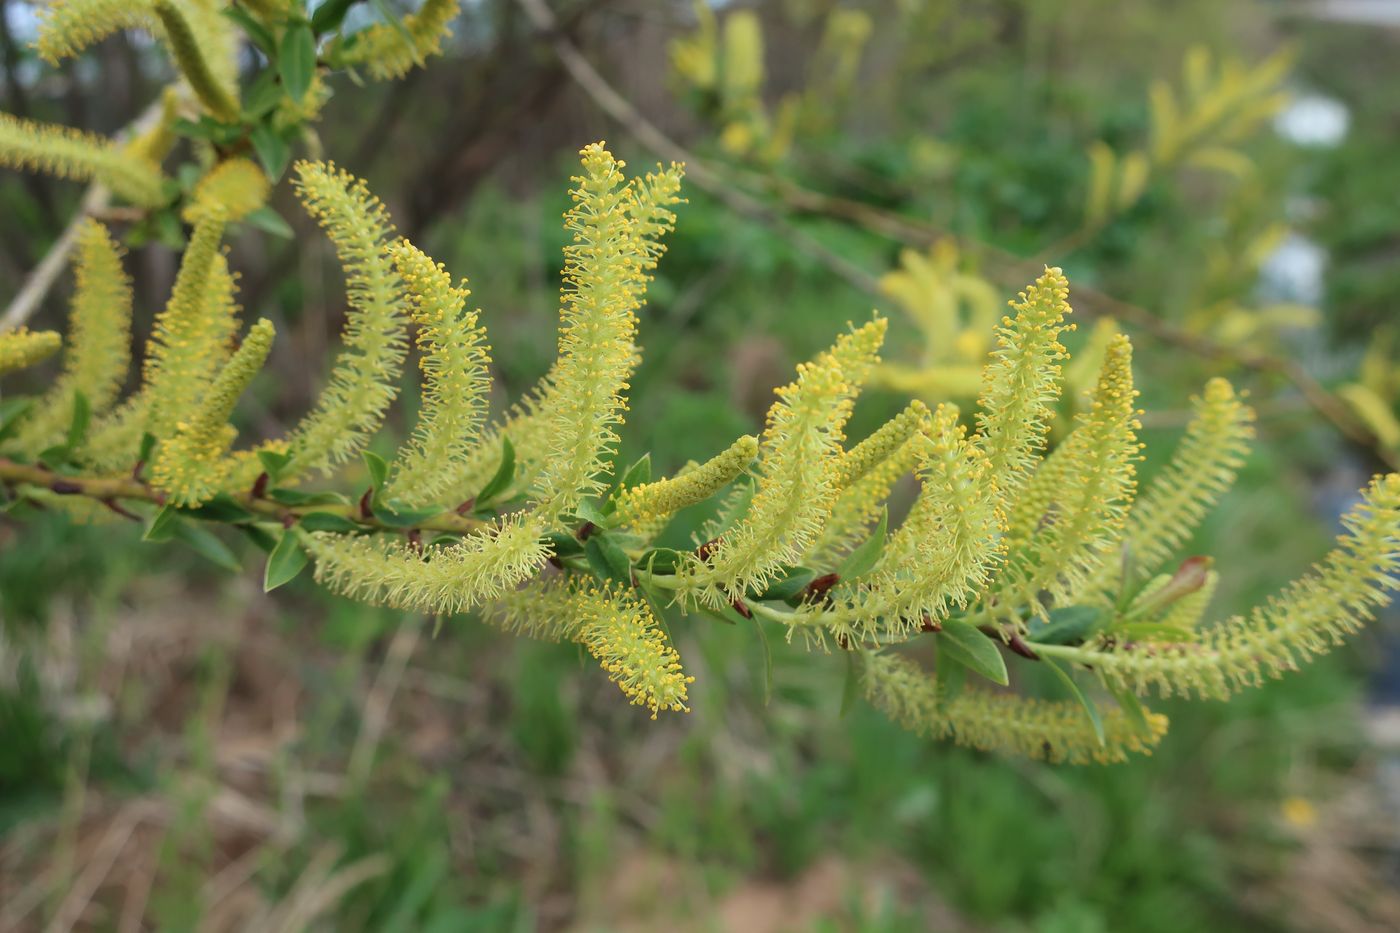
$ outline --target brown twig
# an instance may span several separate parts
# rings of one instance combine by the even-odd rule
[[[134,501],[163,504],[164,494],[143,483],[125,476],[72,476],[56,474],[40,466],[19,463],[0,457],[0,483],[17,486],[33,486],[64,495],[79,496],[94,500],[110,508],[121,501]],[[406,528],[383,524],[371,512],[362,512],[358,504],[329,503],[325,504],[288,506],[267,498],[258,498],[248,492],[229,495],[239,505],[248,511],[269,521],[294,523],[311,512],[335,514],[367,529],[407,532],[412,530],[469,533],[483,528],[486,522],[458,515],[450,510]]]

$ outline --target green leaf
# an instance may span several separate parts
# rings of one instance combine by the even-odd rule
[[[382,488],[388,476],[389,468],[387,461],[379,455],[371,451],[364,451],[362,455],[373,488],[377,494]]]
[[[208,560],[220,567],[234,573],[242,572],[242,564],[225,543],[212,533],[204,528],[187,523],[181,523],[174,529],[174,537]]]
[[[631,565],[627,556],[620,547],[603,533],[595,533],[584,542],[584,553],[590,567],[600,579],[614,581],[629,589],[631,585]]]
[[[1072,676],[1049,658],[1042,657],[1041,661],[1054,672],[1074,698],[1078,700],[1091,721],[1098,742],[1101,747],[1106,743],[1103,722],[1097,706],[1089,696],[1082,691]]]
[[[68,463],[71,452],[70,446],[65,443],[48,447],[38,454],[38,460],[51,470],[57,470]]]
[[[290,148],[284,137],[268,124],[262,122],[251,131],[249,138],[260,163],[271,182],[275,183],[282,177],[290,157]],[[256,223],[252,219],[257,210],[247,216],[250,223]]]
[[[605,515],[611,515],[615,512],[617,499],[619,495],[623,490],[649,482],[651,475],[651,463],[650,456],[648,452],[631,465],[611,491],[601,511]]]
[[[137,456],[137,461],[141,463],[145,463],[149,462],[157,441],[156,437],[151,432],[145,432],[142,436]]]
[[[257,456],[265,471],[268,475],[269,481],[274,482],[278,479],[282,471],[290,460],[290,456],[283,452],[272,450],[257,450]]]
[[[750,593],[750,598],[765,601],[786,601],[800,594],[816,576],[815,571],[804,567],[790,567],[784,569],[781,576],[773,578],[761,593]]]
[[[1127,718],[1132,722],[1135,731],[1139,736],[1146,737],[1150,736],[1152,731],[1147,718],[1146,713],[1138,697],[1128,689],[1109,689]]]
[[[514,447],[508,437],[503,437],[501,460],[496,471],[491,478],[477,494],[474,500],[474,508],[478,510],[489,505],[494,499],[508,488],[514,479],[516,464]]]
[[[292,529],[285,529],[282,533],[266,562],[264,577],[264,592],[270,592],[295,578],[304,569],[308,562],[308,557],[301,545],[297,535]]]
[[[591,523],[596,526],[601,526],[605,524],[606,518],[596,504],[590,500],[582,500],[573,508],[572,515],[575,521]]]
[[[408,528],[419,524],[442,513],[441,507],[433,507],[421,509],[394,508],[396,501],[389,503],[371,503],[371,510],[376,519],[384,525],[395,528]]]
[[[1046,644],[1068,644],[1082,641],[1096,629],[1103,615],[1100,609],[1090,606],[1065,606],[1051,611],[1046,619],[1034,618],[1028,624],[1027,633],[1031,641]]]
[[[758,640],[761,645],[764,665],[764,703],[765,707],[769,705],[771,701],[773,678],[773,658],[767,635],[760,620],[755,616],[752,621],[758,636]]]
[[[344,505],[349,503],[348,498],[339,493],[328,491],[309,493],[291,489],[270,489],[266,495],[270,499],[281,504],[295,507],[336,504]]]
[[[276,42],[272,35],[265,26],[254,18],[246,11],[236,6],[229,6],[222,10],[223,14],[242,28],[252,42],[270,58],[276,55]]]
[[[962,690],[966,681],[967,667],[958,662],[944,664],[940,663],[936,671],[936,681],[935,686],[939,703],[946,704],[955,699]],[[946,657],[940,660],[952,660]]]
[[[857,698],[859,694],[860,670],[857,660],[857,654],[853,651],[846,651],[846,671],[843,685],[839,717],[844,719],[854,707]]]
[[[18,425],[23,415],[33,406],[34,400],[28,397],[17,397],[8,399],[0,399],[0,441],[8,438]]]
[[[344,516],[330,512],[315,511],[302,515],[299,520],[300,526],[307,531],[313,532],[322,531],[327,532],[344,533],[356,531],[360,526]]]
[[[181,514],[203,520],[229,524],[235,524],[251,520],[255,515],[226,493],[219,493],[207,502],[195,507],[180,508]]]
[[[293,22],[286,27],[277,54],[278,70],[287,93],[293,101],[300,103],[310,87],[316,67],[316,38],[310,24],[305,22]]]
[[[154,516],[143,533],[143,540],[155,542],[170,540],[181,518],[179,509],[172,505],[165,505]]]
[[[888,509],[882,509],[881,517],[870,537],[848,555],[836,571],[840,580],[846,582],[860,578],[874,568],[882,555],[887,541]]]
[[[256,546],[265,553],[270,553],[276,545],[277,539],[256,524],[245,524],[233,526],[247,537]]]
[[[642,554],[637,563],[637,567],[645,571],[650,575],[660,574],[665,575],[673,574],[684,562],[685,556],[683,552],[669,548],[651,548]]]
[[[66,437],[66,444],[70,449],[79,447],[86,435],[91,417],[91,411],[88,401],[83,393],[75,390],[73,402],[73,411]]]
[[[337,30],[341,26],[346,14],[351,7],[362,0],[326,0],[316,10],[312,17],[311,28],[318,35]]]
[[[949,658],[988,679],[1002,686],[1008,685],[1008,675],[1003,656],[991,639],[984,635],[972,624],[959,619],[945,619],[942,623],[942,628],[937,637],[940,648],[940,656]]]
[[[247,214],[244,218],[244,222],[271,235],[288,240],[295,238],[295,232],[285,219],[272,208],[265,205]]]
[[[583,544],[573,535],[565,532],[555,531],[544,535],[542,540],[546,541],[555,556],[564,557],[580,554],[583,550]]]

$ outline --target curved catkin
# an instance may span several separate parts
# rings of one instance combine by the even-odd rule
[[[1049,509],[1025,544],[1010,555],[988,601],[1004,613],[1011,607],[1029,606],[1039,612],[1041,591],[1047,591],[1051,600],[1062,602],[1079,588],[1119,540],[1122,524],[1136,488],[1135,465],[1140,449],[1135,433],[1139,426],[1131,367],[1131,346],[1126,336],[1119,334],[1109,344],[1089,411],[1078,416],[1076,428],[1065,443],[1063,452],[1044,465],[1053,469],[1057,484]]]
[[[436,501],[460,470],[474,442],[484,416],[486,398],[490,387],[488,350],[484,329],[477,325],[479,311],[466,311],[467,288],[454,286],[446,269],[406,241],[400,241],[392,251],[396,268],[405,283],[412,318],[418,329],[417,342],[422,353],[419,364],[424,376],[423,400],[412,438],[395,463],[385,494],[413,506]]]
[[[54,331],[31,331],[24,327],[13,331],[0,333],[0,373],[26,368],[56,353],[61,345],[61,337]]]
[[[309,471],[326,472],[358,453],[379,426],[398,389],[397,383],[406,353],[403,283],[388,253],[393,228],[385,208],[362,181],[330,163],[300,162],[295,167],[297,195],[331,239],[344,270],[349,309],[342,337],[344,346],[313,412],[306,416],[289,437],[290,460],[283,474],[289,478]]]
[[[363,67],[373,79],[382,80],[401,78],[416,66],[421,66],[428,57],[441,53],[442,43],[450,34],[449,23],[460,13],[460,0],[425,0],[417,12],[405,15],[399,23],[378,23],[357,34],[355,44],[343,54],[342,61],[346,64]]]
[[[608,461],[617,441],[615,426],[621,423],[626,406],[624,397],[636,356],[634,343],[636,315],[649,276],[664,248],[658,237],[670,229],[675,216],[667,208],[676,202],[681,173],[679,165],[635,183],[624,179],[623,167],[600,142],[581,150],[582,174],[574,177],[573,205],[565,216],[565,226],[574,238],[566,248],[558,357],[551,390],[541,403],[540,416],[552,449],[532,490],[534,508],[551,520],[574,507],[581,498],[601,492]]]
[[[182,215],[187,222],[194,224],[213,211],[221,211],[226,222],[231,223],[242,219],[265,204],[270,191],[270,184],[266,176],[258,166],[246,158],[234,157],[221,162],[203,176],[195,186],[191,198]]]
[[[1061,389],[1061,363],[1068,355],[1058,338],[1065,328],[1065,318],[1070,312],[1068,282],[1059,268],[1047,267],[1043,275],[1011,304],[1016,316],[1003,318],[998,328],[996,345],[984,370],[979,419],[980,443],[987,455],[993,480],[1006,504],[1014,499],[1040,455]]]
[[[270,321],[261,318],[250,330],[237,351],[222,369],[189,418],[178,425],[176,435],[161,445],[152,473],[153,484],[167,494],[169,501],[181,506],[192,506],[204,503],[228,486],[227,480],[236,463],[226,454],[237,433],[229,421],[238,399],[263,366],[276,333]]]
[[[717,541],[704,561],[694,561],[686,567],[683,596],[720,606],[753,588],[762,589],[768,580],[784,566],[797,564],[822,531],[835,499],[834,468],[844,436],[842,432],[858,389],[876,362],[886,328],[886,320],[878,318],[839,338],[830,350],[798,368],[797,380],[776,392],[778,399],[770,409],[761,446],[758,485],[746,515]]]
[[[1307,575],[1247,616],[1237,616],[1216,627],[1204,629],[1196,642],[1106,645],[1060,650],[1062,656],[1092,666],[1097,675],[1112,687],[1136,691],[1224,698],[1240,689],[1261,684],[1266,676],[1276,677],[1327,651],[1361,628],[1400,585],[1400,473],[1374,478],[1361,500],[1342,520],[1345,531],[1330,554]]]
[[[63,59],[75,56],[111,34],[126,29],[138,28],[157,29],[151,1],[147,0],[53,0],[39,8],[38,25],[34,46],[40,58],[49,65],[58,65]]]
[[[1212,378],[1201,395],[1193,400],[1194,415],[1168,464],[1153,478],[1128,515],[1122,538],[1137,568],[1150,573],[1183,547],[1216,502],[1229,490],[1245,461],[1253,433],[1254,411],[1241,400],[1227,380]],[[1085,593],[1114,589],[1114,579],[1121,567],[1111,560],[1102,563],[1085,587]]]
[[[203,48],[195,29],[180,8],[169,0],[154,0],[150,8],[161,24],[166,45],[180,72],[201,103],[215,119],[228,123],[238,121],[240,112],[236,86],[228,80],[228,74],[220,74],[208,59],[208,53],[216,50]],[[226,34],[226,30],[220,30],[220,37]]]
[[[65,179],[100,182],[124,199],[143,207],[156,207],[166,201],[159,166],[140,151],[123,147],[108,138],[66,127],[39,123],[0,113],[0,165],[35,171]]]
[[[618,499],[617,512],[620,523],[626,525],[653,525],[687,507],[709,499],[737,478],[752,463],[758,452],[758,438],[745,434],[728,448],[709,460],[677,476],[625,489]]]
[[[936,683],[909,660],[886,653],[866,658],[863,687],[868,700],[881,711],[911,731],[985,751],[1008,753],[1058,763],[1122,763],[1134,754],[1149,755],[1167,731],[1167,717],[1150,712],[1145,718],[1145,730],[1117,708],[1102,716],[1104,737],[1101,744],[1085,709],[1074,701],[1048,701],[966,688],[949,700],[940,698]]]
[[[123,252],[100,223],[89,219],[79,226],[73,260],[76,286],[70,305],[69,332],[62,374],[26,418],[17,437],[17,446],[34,455],[62,440],[71,422],[76,396],[82,394],[91,415],[101,415],[113,406],[129,369],[132,304],[131,282],[122,265]]]

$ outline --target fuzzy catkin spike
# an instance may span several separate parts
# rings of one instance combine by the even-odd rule
[[[191,200],[182,213],[183,220],[192,224],[196,223],[212,210],[222,211],[225,221],[231,223],[242,219],[265,204],[270,190],[270,185],[266,176],[258,166],[246,158],[234,157],[219,163],[198,181],[192,193]]]
[[[194,229],[184,255],[166,308],[158,315],[143,366],[143,394],[150,404],[147,429],[159,439],[172,436],[178,423],[194,411],[209,382],[227,354],[226,344],[232,322],[231,308],[222,305],[211,292],[216,266],[221,263],[220,245],[225,226],[221,211],[211,209]]]
[[[802,607],[794,623],[800,631],[819,642],[827,630],[843,641],[877,634],[900,639],[920,630],[926,618],[935,621],[970,603],[986,588],[992,569],[1001,556],[999,537],[1004,524],[995,487],[988,480],[989,466],[984,453],[967,439],[955,407],[941,404],[933,416],[929,436],[917,435],[910,441],[918,451],[921,492],[907,518],[887,541],[881,559],[865,580],[842,586],[833,593],[830,606],[811,604]]]
[[[1076,591],[1118,540],[1125,515],[1136,488],[1134,463],[1138,457],[1136,396],[1131,369],[1131,346],[1126,336],[1119,334],[1109,344],[1089,411],[1079,414],[1076,428],[1066,442],[1063,454],[1049,461],[1059,484],[1049,511],[1022,549],[1011,555],[992,596],[1000,613],[1028,605],[1040,612],[1039,593],[1048,589],[1051,600],[1064,602],[1066,595]]]
[[[1017,315],[1003,318],[997,332],[997,344],[984,371],[979,420],[981,442],[991,465],[991,476],[1006,503],[1013,502],[1043,448],[1045,436],[1053,417],[1053,406],[1060,393],[1060,364],[1068,355],[1058,339],[1065,326],[1064,319],[1070,312],[1068,283],[1059,268],[1047,267],[1043,275],[1011,304]]]
[[[34,455],[62,441],[71,421],[76,394],[82,394],[92,415],[100,415],[113,406],[130,364],[130,338],[132,295],[130,280],[123,267],[121,248],[113,241],[105,227],[93,220],[86,220],[78,230],[73,262],[76,284],[70,307],[69,332],[62,374],[26,418],[17,437],[18,447]]]
[[[468,452],[483,419],[486,396],[489,391],[488,354],[484,329],[477,325],[479,311],[465,311],[465,303],[470,293],[464,286],[454,287],[446,269],[406,241],[400,241],[392,250],[396,269],[404,282],[414,323],[418,325],[417,341],[422,354],[420,365],[424,375],[424,397],[413,439],[396,463],[385,494],[415,506],[435,501],[450,482]]]
[[[318,533],[307,538],[307,551],[315,558],[317,579],[334,590],[357,600],[404,609],[448,615],[473,609],[499,597],[540,570],[550,552],[540,541],[541,528],[535,517],[516,514],[503,520],[490,530],[475,533],[459,543],[427,548],[424,554],[395,540]]]
[[[733,481],[752,463],[758,452],[758,438],[746,434],[710,460],[680,475],[626,489],[618,499],[617,512],[621,525],[631,525],[656,523],[691,505],[707,500]]]
[[[107,186],[117,195],[139,206],[154,207],[163,203],[162,178],[157,164],[139,152],[122,148],[108,138],[66,127],[39,123],[0,113],[0,165],[46,173],[61,178],[82,181],[97,181]]]
[[[707,561],[687,565],[682,596],[718,606],[740,597],[751,587],[761,588],[783,565],[795,565],[820,534],[836,496],[833,464],[844,439],[842,432],[860,385],[876,362],[886,329],[886,320],[878,318],[839,338],[833,347],[811,362],[798,365],[796,381],[776,391],[779,400],[770,408],[762,444],[758,486],[746,515],[715,544]]]
[[[65,58],[73,57],[102,39],[121,30],[135,28],[154,29],[152,3],[148,0],[54,0],[40,8],[37,34],[34,45],[39,57],[49,65],[56,65]]]
[[[1131,754],[1150,754],[1167,730],[1167,717],[1152,712],[1146,715],[1147,733],[1139,734],[1133,721],[1117,708],[1103,715],[1104,741],[1102,746],[1082,705],[1071,701],[1047,701],[966,688],[950,700],[941,700],[936,683],[909,660],[885,653],[866,658],[864,680],[865,696],[874,706],[911,731],[937,738],[951,738],[955,743],[986,751],[1009,753],[1040,760],[1074,764],[1126,762]]]
[[[179,70],[200,101],[213,117],[222,122],[229,123],[237,121],[240,114],[236,88],[230,88],[215,71],[208,60],[194,29],[182,10],[170,0],[154,0],[150,8],[161,23],[167,46]]]
[[[227,486],[227,479],[236,462],[225,455],[237,432],[229,420],[240,396],[263,366],[275,335],[273,324],[261,318],[251,329],[239,348],[223,368],[188,420],[178,424],[175,436],[161,445],[152,474],[153,485],[167,494],[169,501],[181,506],[194,506],[204,503]]]
[[[483,619],[507,631],[552,641],[573,640],[584,646],[634,704],[648,708],[654,720],[660,711],[687,712],[687,687],[695,678],[685,675],[675,649],[667,642],[655,618],[643,603],[613,585],[598,585],[590,581],[583,583],[556,582],[528,584],[482,609]]]
[[[898,415],[884,424],[875,432],[845,453],[837,465],[833,482],[836,487],[843,490],[862,479],[872,470],[902,447],[912,435],[929,427],[930,413],[926,403],[915,399]]]
[[[1244,687],[1261,685],[1265,676],[1276,677],[1327,651],[1364,625],[1400,585],[1400,473],[1374,478],[1361,500],[1341,521],[1345,530],[1332,552],[1307,575],[1246,617],[1237,616],[1217,627],[1204,630],[1198,641],[1174,644],[1099,646],[1054,650],[1056,654],[1090,666],[1107,685],[1140,693],[1180,694],[1223,699]]]
[[[32,331],[22,327],[16,330],[0,333],[0,373],[26,368],[56,353],[61,345],[61,339],[58,333],[50,331]]]
[[[344,64],[364,66],[369,75],[377,80],[388,80],[401,78],[416,66],[421,66],[427,57],[441,53],[442,41],[451,34],[448,25],[460,12],[460,0],[425,0],[417,12],[404,16],[400,23],[378,23],[357,34],[355,44],[344,53],[341,60]]]
[[[635,360],[636,311],[645,292],[648,278],[664,248],[657,238],[671,228],[674,218],[667,205],[676,203],[681,171],[678,165],[640,184],[624,179],[623,167],[600,142],[581,150],[582,174],[574,177],[573,205],[565,216],[565,226],[574,239],[565,249],[564,288],[553,391],[546,397],[540,413],[553,449],[534,487],[535,508],[549,520],[569,510],[583,497],[601,492],[609,458],[618,438],[613,427],[621,422],[626,406],[624,395]]]
[[[821,535],[804,558],[808,566],[824,571],[835,570],[835,562],[866,538],[872,525],[877,522],[896,483],[913,472],[917,466],[921,446],[914,441],[920,435],[915,435],[874,466],[862,477],[843,489],[837,497]]]
[[[345,273],[349,311],[343,333],[344,347],[314,411],[301,422],[290,438],[291,460],[283,475],[290,476],[314,470],[325,472],[359,452],[380,424],[389,405],[397,394],[397,382],[406,353],[402,283],[387,252],[393,229],[386,210],[363,181],[329,163],[301,162],[295,166],[296,190],[308,212],[317,220],[334,244]]]
[[[1253,410],[1243,403],[1228,381],[1218,377],[1209,382],[1201,396],[1193,399],[1194,416],[1167,466],[1153,479],[1129,513],[1123,537],[1137,568],[1149,573],[1183,547],[1214,504],[1231,487],[1248,454],[1254,419]],[[1104,561],[1086,586],[1087,593],[1112,591],[1119,567],[1115,560]]]

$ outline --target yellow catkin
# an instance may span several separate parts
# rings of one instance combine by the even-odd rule
[[[265,204],[270,191],[268,179],[258,166],[246,158],[236,157],[221,162],[200,179],[193,190],[190,201],[182,213],[183,219],[192,224],[196,223],[212,210],[222,211],[225,220],[231,223],[242,219]]]
[[[653,524],[686,507],[709,499],[739,476],[753,461],[758,451],[758,438],[745,434],[724,451],[704,463],[677,476],[633,487],[624,491],[618,498],[617,509],[620,525]]]
[[[0,333],[0,373],[25,368],[50,356],[57,352],[61,345],[61,337],[54,331],[32,331],[22,327],[13,331]]]
[[[51,65],[56,65],[66,58],[73,57],[102,39],[121,30],[135,28],[156,29],[151,2],[147,0],[53,0],[39,8],[37,33],[34,45],[40,59]]]
[[[168,500],[178,505],[189,506],[201,504],[227,488],[228,477],[236,462],[225,455],[237,432],[229,420],[238,399],[264,364],[275,335],[273,325],[263,318],[253,326],[239,348],[221,370],[188,419],[177,424],[175,436],[161,445],[152,473],[153,484],[168,495]]]
[[[581,643],[634,703],[649,709],[654,720],[661,711],[687,711],[687,686],[695,680],[683,672],[679,657],[646,605],[618,587],[587,582],[557,580],[549,582],[531,582],[483,608],[482,619],[508,632],[552,641],[569,640]]]
[[[839,338],[830,350],[810,362],[798,365],[796,381],[777,390],[778,400],[770,409],[761,447],[758,486],[746,515],[710,549],[709,557],[686,566],[683,598],[720,606],[743,595],[749,588],[760,588],[785,565],[796,565],[821,533],[838,492],[833,481],[845,425],[858,389],[877,361],[887,322],[878,318]]]
[[[99,222],[87,219],[78,229],[74,254],[75,290],[70,304],[69,331],[62,374],[26,418],[17,437],[18,446],[34,455],[62,440],[71,422],[76,396],[81,393],[92,416],[101,415],[113,406],[130,365],[130,337],[132,298],[130,281],[123,268],[122,251]]]
[[[1049,461],[1057,483],[1051,506],[1023,548],[1011,554],[988,602],[995,602],[995,612],[1012,612],[1023,606],[1040,607],[1039,594],[1047,590],[1051,600],[1064,602],[1069,594],[1074,593],[1119,539],[1124,518],[1135,491],[1135,462],[1138,457],[1136,396],[1131,369],[1131,346],[1126,336],[1119,334],[1109,344],[1089,411],[1079,414],[1076,429],[1065,442],[1065,452]]]
[[[426,58],[441,53],[442,43],[450,34],[449,23],[460,11],[459,0],[425,0],[418,11],[404,16],[400,23],[378,23],[357,34],[353,45],[348,48],[341,58],[345,64],[364,67],[370,76],[378,80],[401,78],[416,66],[421,66]]]
[[[456,465],[465,459],[481,424],[490,383],[488,369],[489,360],[484,329],[477,325],[479,311],[465,309],[470,292],[464,286],[455,288],[446,269],[404,240],[393,249],[395,266],[403,280],[410,303],[410,314],[418,329],[417,341],[421,352],[420,365],[424,378],[423,400],[411,442],[397,460],[385,494],[415,506],[435,501],[454,479]]]
[[[1053,418],[1053,407],[1060,391],[1061,363],[1068,355],[1058,340],[1070,312],[1068,283],[1060,269],[1047,267],[1043,275],[1012,304],[1016,316],[1002,318],[991,360],[984,369],[979,421],[980,443],[987,454],[992,476],[1006,504],[1013,501],[1043,448],[1045,435]]]
[[[292,459],[284,472],[288,478],[312,470],[326,472],[361,451],[398,392],[398,379],[406,353],[403,285],[388,252],[394,230],[386,209],[363,181],[329,163],[300,162],[295,166],[296,190],[306,209],[324,229],[334,245],[345,274],[349,310],[343,332],[343,348],[314,410],[291,433],[289,450]]]
[[[108,138],[66,127],[39,123],[0,113],[0,165],[40,172],[62,178],[81,181],[97,181],[107,186],[117,195],[135,204],[146,207],[160,206],[165,200],[159,168],[154,161],[138,151],[122,148]]]
[[[1237,616],[1218,626],[1202,630],[1198,640],[1174,644],[1102,642],[1080,648],[1051,648],[1054,655],[1091,666],[1106,683],[1118,689],[1223,698],[1242,688],[1261,684],[1266,677],[1277,677],[1326,652],[1366,624],[1400,584],[1400,473],[1374,478],[1360,501],[1342,520],[1345,531],[1330,554],[1308,574],[1247,616]]]
[[[936,683],[909,660],[890,654],[879,654],[865,660],[864,691],[871,704],[911,731],[986,751],[1008,753],[1051,762],[1077,764],[1126,762],[1131,754],[1150,754],[1168,729],[1165,715],[1146,713],[1145,728],[1116,708],[1101,715],[1105,741],[1101,744],[1085,709],[1078,702],[1041,700],[965,687],[950,700],[941,699]]]
[[[218,54],[217,50],[203,48],[195,29],[182,10],[170,0],[153,0],[152,11],[161,23],[167,46],[182,75],[199,100],[215,119],[228,123],[237,121],[240,113],[236,86],[231,86],[227,74],[223,74],[208,60],[208,53]]]

